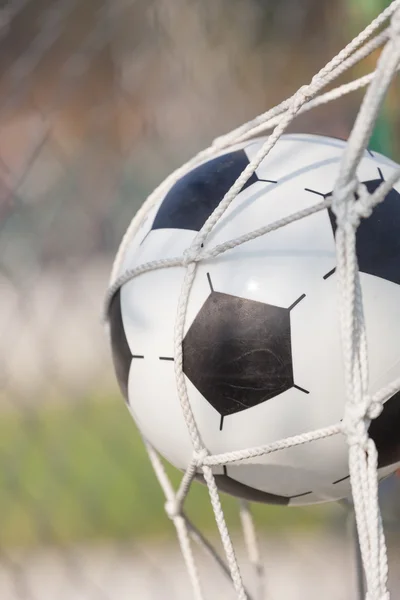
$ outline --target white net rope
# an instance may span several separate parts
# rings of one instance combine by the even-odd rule
[[[230,535],[225,520],[212,467],[256,457],[340,433],[346,436],[349,449],[349,471],[368,600],[388,600],[388,567],[386,546],[378,498],[377,450],[368,432],[371,421],[380,414],[384,402],[400,389],[400,378],[374,395],[368,395],[368,360],[365,325],[356,252],[356,231],[361,219],[368,218],[376,205],[380,203],[400,177],[400,168],[371,194],[357,179],[356,170],[368,143],[387,91],[400,66],[400,0],[396,0],[336,56],[289,99],[230,133],[215,140],[212,145],[169,176],[148,198],[134,218],[123,239],[115,260],[106,300],[106,311],[115,292],[131,279],[151,270],[180,266],[187,267],[177,310],[174,345],[174,359],[176,383],[182,409],[193,447],[192,460],[177,491],[173,488],[158,454],[149,443],[145,442],[152,465],[166,498],[166,512],[174,523],[196,600],[204,600],[203,591],[192,548],[192,540],[199,542],[231,579],[238,598],[243,600],[252,598],[243,582]],[[219,255],[241,244],[329,207],[334,211],[337,221],[336,232],[338,292],[340,303],[341,336],[345,369],[346,403],[343,419],[337,424],[258,447],[216,455],[210,454],[203,444],[191,408],[182,367],[182,345],[188,299],[199,262]],[[230,204],[296,116],[321,104],[329,102],[362,87],[367,88],[345,150],[333,194],[314,206],[222,244],[207,249],[203,249],[204,242]],[[267,140],[251,162],[241,174],[182,256],[149,262],[119,275],[127,247],[149,211],[164,195],[168,188],[194,167],[225,149],[268,130],[272,130]],[[225,562],[188,518],[184,510],[184,502],[195,476],[200,470],[207,486],[226,557]],[[258,583],[254,598],[264,598],[263,569],[249,506],[246,502],[241,502],[241,518],[246,546]],[[383,47],[374,72],[322,94],[323,89],[350,68],[380,47]]]

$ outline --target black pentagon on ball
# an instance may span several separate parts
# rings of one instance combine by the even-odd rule
[[[152,226],[152,230],[169,228],[199,231],[243,171],[249,165],[249,160],[244,150],[237,150],[212,159],[192,170],[175,183],[166,195],[156,215]],[[258,181],[255,172],[244,185],[243,190]]]
[[[197,389],[222,417],[248,409],[279,395],[294,385],[291,345],[289,309],[279,307],[227,294],[212,291],[203,305],[183,340],[183,371]]]
[[[129,373],[132,357],[126,336],[123,324],[121,308],[121,291],[119,290],[114,294],[109,307],[108,318],[109,322],[111,343],[112,355],[114,367],[119,385],[124,398],[128,403],[128,383]]]
[[[361,272],[385,279],[400,285],[400,194],[393,187],[386,196],[383,202],[377,205],[369,218],[362,219],[356,233],[356,249],[359,267]],[[366,186],[369,193],[373,193],[382,183],[383,179],[382,178],[361,182]],[[336,218],[333,211],[329,209],[328,211],[334,235],[337,229]]]
[[[398,392],[385,402],[382,413],[376,419],[372,420],[369,429],[369,434],[374,441],[378,452],[378,467],[380,468],[392,465],[400,461],[400,392]]]
[[[274,505],[287,506],[292,498],[286,496],[282,496],[258,490],[235,480],[229,476],[226,470],[224,474],[214,475],[216,483],[220,491],[240,499],[252,502],[262,503]],[[196,480],[204,484],[205,484],[204,477],[200,474],[196,474]]]

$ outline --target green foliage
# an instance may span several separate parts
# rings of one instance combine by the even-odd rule
[[[163,511],[164,499],[150,465],[141,440],[126,408],[120,399],[105,399],[94,398],[72,405],[63,404],[28,411],[3,414],[0,423],[0,546],[69,543],[81,540],[129,539],[172,536],[175,530]],[[301,509],[257,506],[255,512],[259,527],[288,529],[313,526],[324,522],[329,512],[325,506],[314,509]],[[203,485],[196,483],[190,493],[185,509],[202,531],[215,528],[207,490]],[[229,523],[235,528],[238,524],[235,500],[223,496],[223,503]],[[179,481],[180,474],[169,466],[168,471],[176,485]]]
[[[369,149],[379,152],[392,158],[395,151],[393,136],[393,130],[395,123],[395,115],[397,115],[397,102],[396,105],[396,114],[390,105],[386,102],[379,115],[370,139],[369,145]],[[350,16],[350,35],[356,35],[365,26],[382,12],[386,8],[390,5],[391,0],[351,0],[349,4]]]

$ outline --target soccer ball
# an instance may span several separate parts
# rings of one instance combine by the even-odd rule
[[[243,450],[338,423],[343,416],[345,403],[344,373],[338,312],[339,302],[335,272],[335,215],[328,208],[257,238],[198,264],[188,303],[183,344],[183,367],[191,408],[204,445],[213,454]],[[178,469],[186,469],[192,457],[192,446],[178,397],[174,368],[174,328],[185,269],[184,265],[148,271],[132,279],[114,294],[109,310],[110,335],[115,369],[128,406],[143,436]],[[206,239],[206,249],[238,237],[320,202],[332,192],[345,146],[341,140],[311,135],[284,135],[266,157]],[[357,233],[357,248],[369,348],[370,394],[400,377],[400,193],[394,187],[369,218],[362,221]],[[286,505],[310,504],[340,499],[350,494],[347,442],[342,433],[248,460],[213,469],[220,490],[251,500]],[[170,188],[129,243],[119,274],[150,261],[181,256],[265,140],[258,138],[228,150],[192,170]],[[400,392],[387,401],[381,414],[369,427],[379,452],[379,478],[384,478],[400,466]],[[382,155],[366,151],[357,170],[358,178],[372,193],[398,166]]]

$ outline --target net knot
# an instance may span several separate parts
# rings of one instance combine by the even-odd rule
[[[203,449],[199,451],[195,451],[193,454],[193,462],[196,466],[197,467],[202,467],[204,463],[204,459],[209,455],[208,451],[204,448]]]
[[[364,402],[360,403],[350,403],[346,408],[345,415],[342,424],[342,432],[346,435],[347,441],[350,446],[358,445],[367,452],[368,440],[368,423],[367,425],[369,407],[364,398]]]
[[[200,247],[195,246],[191,246],[184,251],[182,257],[182,264],[183,266],[187,266],[200,260],[199,254],[200,250]]]
[[[178,502],[174,499],[175,500],[170,500],[166,502],[164,506],[167,516],[172,520],[173,520],[181,516],[181,506],[179,502]]]
[[[353,210],[355,214],[359,219],[364,218],[370,217],[373,211],[374,207],[371,201],[371,195],[368,191],[367,187],[363,183],[358,183],[356,192],[358,199],[353,206]]]
[[[372,400],[372,398],[368,406],[367,413],[367,417],[372,420],[372,419],[376,419],[381,413],[383,409],[383,403],[380,401]]]
[[[307,102],[311,95],[310,90],[308,85],[302,85],[297,91],[294,96],[292,106],[292,112],[295,113]]]
[[[348,183],[339,185],[334,190],[332,202],[332,209],[336,217],[338,227],[342,227],[349,225],[353,228],[357,228],[362,218],[368,218],[372,214],[374,206],[371,202],[371,196],[365,185],[354,179]]]
[[[337,183],[333,192],[332,199],[332,210],[336,217],[338,227],[344,225],[348,220],[348,212],[349,198],[354,199],[358,186],[358,180],[354,179],[347,183]]]

